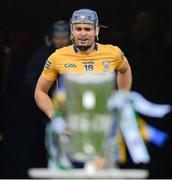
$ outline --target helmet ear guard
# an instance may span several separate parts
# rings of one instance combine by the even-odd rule
[[[99,41],[99,36],[98,38],[100,28],[98,26],[96,29],[96,41]]]
[[[71,30],[70,35],[70,40],[74,43],[73,28],[73,26],[70,22],[70,32]]]
[[[96,41],[99,41],[99,38],[97,34],[96,37]]]
[[[70,39],[73,43],[74,41],[74,37],[72,33],[70,35]]]

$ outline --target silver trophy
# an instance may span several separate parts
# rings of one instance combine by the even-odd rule
[[[99,159],[104,159],[106,162],[106,167],[110,167],[114,166],[115,158],[115,154],[117,143],[116,133],[117,121],[113,117],[110,111],[108,110],[107,105],[108,100],[112,93],[115,89],[115,73],[108,73],[98,74],[90,73],[88,74],[65,74],[64,81],[66,97],[66,122],[70,130],[71,134],[71,142],[73,150],[71,154],[71,159],[84,161],[87,164],[91,162],[95,162]]]

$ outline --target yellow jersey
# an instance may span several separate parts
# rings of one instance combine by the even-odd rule
[[[65,73],[84,73],[91,72],[96,73],[111,72],[120,70],[124,65],[126,62],[124,59],[124,55],[122,51],[121,51],[119,47],[111,45],[105,45],[98,43],[96,43],[94,47],[94,51],[90,54],[88,55],[82,54],[74,45],[70,45],[57,50],[52,54],[50,55],[45,64],[44,69],[41,75],[41,76],[47,80],[53,81],[57,80],[58,82],[58,86],[60,86],[59,84],[62,80],[62,75]]]

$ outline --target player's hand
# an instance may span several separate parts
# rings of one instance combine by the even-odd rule
[[[101,170],[106,168],[107,164],[107,160],[103,157],[101,158],[100,158],[96,160],[95,161],[95,166],[97,171]]]
[[[51,110],[47,113],[48,118],[51,120],[55,119],[54,118],[54,112],[55,111]]]

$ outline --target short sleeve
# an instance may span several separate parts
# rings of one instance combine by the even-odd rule
[[[42,77],[50,81],[55,81],[57,78],[58,71],[57,70],[55,59],[55,53],[52,53],[54,54],[50,55],[48,59],[46,60],[43,71],[41,75]]]
[[[116,63],[116,70],[120,70],[125,64],[126,62],[124,56],[125,58],[124,54],[120,48],[116,46],[114,46],[115,59]]]

